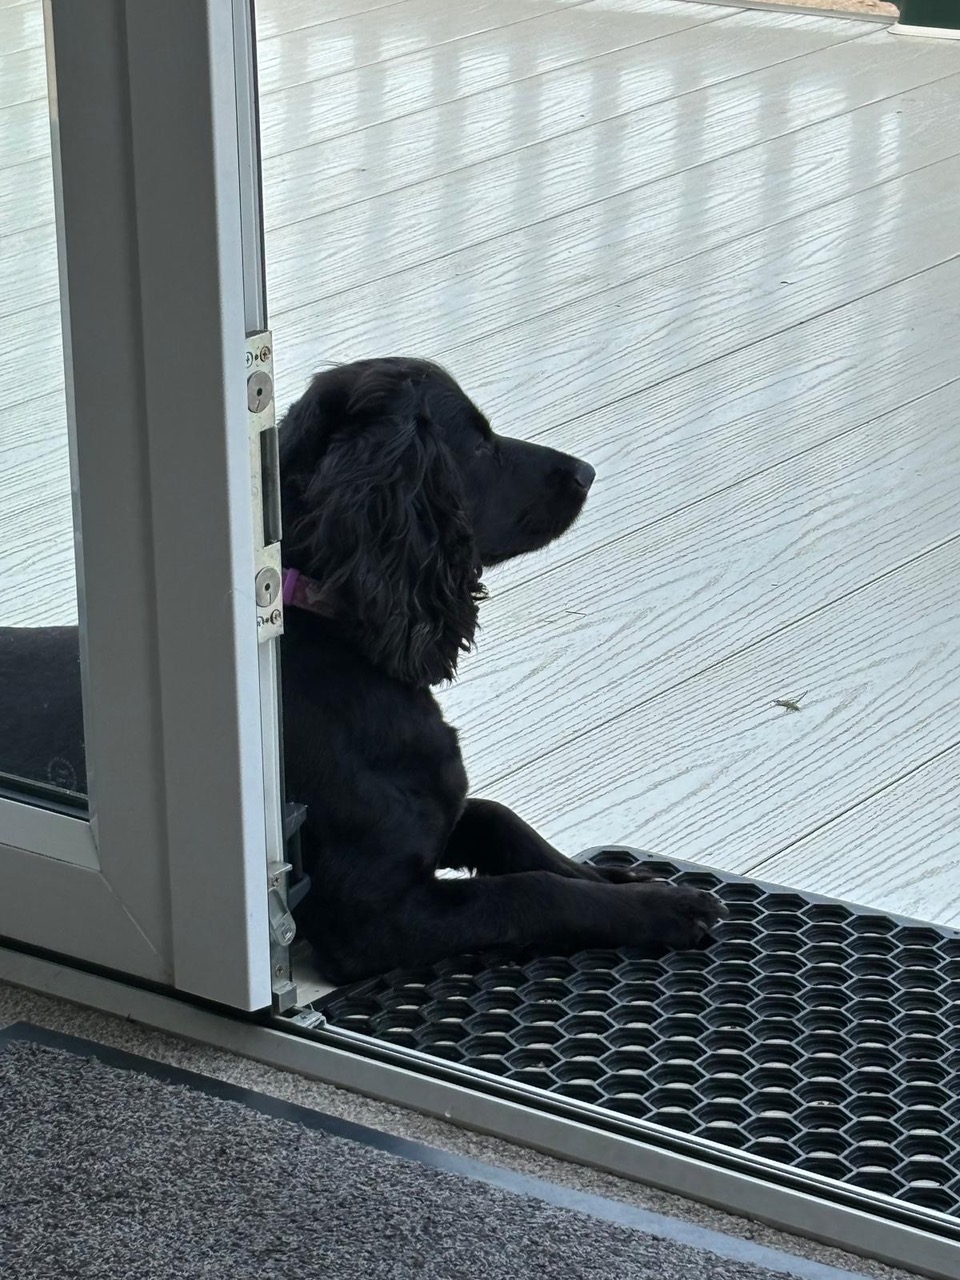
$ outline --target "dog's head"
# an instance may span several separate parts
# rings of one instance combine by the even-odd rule
[[[442,368],[423,360],[395,357],[341,365],[319,374],[282,422],[280,440],[285,563],[320,582],[336,605],[336,614],[371,661],[405,682],[424,686],[454,677],[460,652],[468,650],[474,637],[483,568],[547,545],[572,525],[582,508],[595,473],[587,463],[547,447],[496,435],[481,412]]]

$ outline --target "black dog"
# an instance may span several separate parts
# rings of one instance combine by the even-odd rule
[[[483,568],[547,545],[574,524],[595,475],[588,463],[548,448],[495,435],[482,414],[444,370],[425,361],[392,357],[341,366],[319,375],[280,426],[285,564],[302,576],[290,591],[305,607],[287,608],[282,650],[287,783],[290,796],[308,806],[303,857],[314,886],[298,913],[299,928],[312,944],[319,969],[337,982],[400,966],[421,965],[451,954],[508,946],[565,953],[585,947],[630,945],[650,957],[670,949],[703,946],[722,908],[711,895],[619,872],[601,872],[568,860],[508,809],[490,800],[467,799],[467,781],[455,730],[446,724],[429,687],[455,676],[458,659],[473,643]],[[437,879],[440,868],[469,869],[472,879]]]
[[[545,546],[574,524],[595,475],[589,464],[548,448],[494,435],[487,421],[446,372],[425,361],[394,358],[358,362],[323,372],[287,414],[281,430],[284,549],[289,596],[282,647],[285,764],[288,796],[307,805],[302,854],[314,886],[298,909],[298,924],[324,974],[337,983],[398,966],[421,965],[454,953],[512,946],[561,953],[587,947],[633,946],[646,956],[704,944],[722,908],[710,895],[619,871],[600,872],[569,861],[508,809],[490,800],[470,799],[455,730],[445,723],[429,687],[454,677],[459,657],[474,641],[483,568]],[[76,628],[0,629],[0,771],[85,792],[78,638]],[[441,868],[469,869],[470,879],[437,879]]]

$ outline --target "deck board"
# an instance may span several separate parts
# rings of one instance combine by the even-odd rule
[[[491,574],[480,647],[442,701],[460,727],[473,782],[518,808],[569,850],[613,839],[960,925],[960,699],[957,695],[960,450],[960,237],[955,194],[960,186],[960,45],[892,38],[874,22],[658,0],[258,0],[268,280],[282,403],[326,360],[405,349],[444,359],[502,428],[588,456],[600,474],[583,519],[557,546]],[[26,594],[33,623],[69,622],[76,610],[50,152],[40,3],[0,3],[0,338],[25,370],[17,401],[0,415],[0,624],[21,615]],[[771,704],[806,692],[798,713]]]
[[[501,593],[537,575],[541,566],[584,556],[629,531],[637,531],[677,511],[726,491],[735,502],[734,486],[860,427],[883,419],[892,404],[906,407],[908,424],[923,410],[916,402],[957,375],[939,348],[930,346],[930,332],[938,321],[948,329],[957,314],[949,289],[960,287],[960,264],[952,262],[936,270],[932,279],[925,273],[777,333],[766,340],[566,422],[541,434],[557,446],[586,455],[599,473],[595,495],[570,535],[535,561],[505,566],[501,571]],[[943,280],[943,294],[929,287]]]
[[[562,89],[568,71],[521,80],[508,96],[512,130],[506,145],[496,122],[491,135],[461,135],[461,117],[469,118],[472,99],[433,107],[429,121],[409,121],[410,141],[394,138],[393,147],[365,146],[367,132],[380,129],[379,93],[364,93],[362,81],[354,94],[356,123],[343,140],[309,145],[301,132],[299,146],[265,167],[265,196],[272,229],[380,196],[393,185],[401,185],[409,199],[437,200],[432,191],[414,192],[428,177],[417,173],[416,156],[425,154],[449,183],[461,169],[490,164],[478,177],[484,187],[496,186],[502,203],[518,185],[532,188],[527,199],[539,216],[547,216],[550,195],[560,211],[585,198],[607,198],[618,190],[761,143],[956,74],[956,59],[935,48],[933,57],[919,57],[871,24],[863,35],[859,24],[840,22],[844,38],[811,52],[808,27],[791,28],[777,41],[759,37],[770,53],[768,64],[745,74],[734,69],[749,64],[752,28],[737,16],[646,44],[638,42],[637,56],[650,66],[644,91],[629,77],[621,94],[610,86],[604,65],[585,64],[577,78],[591,87],[581,98],[582,119],[571,119],[567,92],[552,93],[555,79]],[[347,145],[354,148],[354,168],[333,185],[325,159]],[[708,56],[713,33],[730,35],[730,23],[738,23],[717,59]],[[433,145],[423,150],[416,134],[427,124]],[[502,221],[523,212],[524,205],[500,212]],[[898,121],[888,120],[881,136],[897,132]],[[865,141],[850,132],[848,151]],[[551,116],[558,119],[557,136],[549,136]],[[817,28],[833,20],[805,19]],[[538,180],[545,173],[552,180],[544,189]],[[527,180],[516,176],[522,160]],[[549,131],[539,142],[534,130]],[[610,96],[617,93],[612,115]]]
[[[26,46],[0,55],[0,109],[30,101],[39,101],[45,92],[44,81],[45,56],[42,44],[27,44]],[[0,34],[5,35],[11,24],[9,15],[3,12],[0,16]],[[15,10],[18,22],[21,11]]]
[[[465,343],[444,343],[439,352],[491,409],[522,403],[525,395],[535,394],[539,422],[567,420],[578,402],[603,406],[744,348],[946,262],[960,253],[960,243],[953,222],[960,179],[960,159],[954,159],[820,208],[815,219],[807,213],[648,273],[643,258],[620,260],[620,281],[593,293],[574,280],[572,300],[561,292],[530,307],[528,277],[536,272],[536,259],[513,274],[502,294],[499,325]],[[401,343],[397,331],[391,344],[374,325],[374,338],[342,337],[339,312],[334,309],[329,322],[328,357],[342,360],[352,352],[368,355]],[[287,343],[289,376],[309,377],[317,360],[306,345]],[[421,296],[422,310],[442,313],[459,309],[445,298],[443,284],[430,298]],[[904,241],[900,234],[906,216],[916,224],[916,233]],[[283,335],[287,325],[277,316],[273,329]]]
[[[501,595],[495,574],[490,575],[491,600],[484,606],[480,658],[463,661],[461,681],[442,697],[450,718],[458,725],[474,785],[489,792],[527,761],[560,748],[576,750],[595,724],[630,717],[637,708],[660,696],[670,708],[674,690],[693,677],[779,633],[799,619],[824,608],[956,534],[960,432],[943,431],[943,423],[960,420],[960,380],[925,399],[814,448],[708,499],[678,504],[678,511],[590,554],[553,568]],[[556,672],[560,669],[576,695],[557,701]],[[509,650],[499,644],[503,634],[511,636]],[[490,717],[490,705],[503,709],[502,716]]]
[[[407,168],[423,180],[426,161],[440,174],[451,168],[447,149],[463,164],[505,148],[515,150],[540,138],[661,100],[838,42],[835,23],[798,17],[786,43],[746,12],[692,6],[682,14],[673,3],[657,22],[593,22],[589,5],[572,16],[564,10],[527,23],[522,50],[495,32],[471,37],[441,50],[429,49],[370,67],[356,68],[261,98],[264,156],[271,158],[287,151],[289,171],[315,176],[318,146],[330,164],[330,154],[350,146],[354,134],[363,131],[366,149],[383,157],[375,172],[382,177]],[[702,25],[713,22],[718,47],[708,60],[703,57]],[[405,145],[395,158],[390,135],[403,128]],[[850,40],[864,33],[855,27],[843,34]],[[338,149],[328,146],[332,138],[341,140]]]
[[[819,120],[840,116],[850,121],[839,133],[833,164],[848,162],[852,191],[878,180],[895,154],[904,155],[915,112],[940,121],[955,107],[959,80],[858,119],[857,108],[917,89],[916,76],[931,75],[931,69],[910,63],[912,73],[879,64],[872,79],[860,77],[848,97],[849,113],[838,112],[829,74],[811,72],[811,92],[805,95],[802,117],[770,106],[760,110],[748,76],[685,96],[689,127],[678,128],[676,104],[663,103],[485,161],[380,197],[378,167],[358,157],[359,170],[328,186],[330,200],[340,205],[310,227],[297,221],[288,237],[289,221],[306,207],[298,182],[278,183],[267,200],[268,262],[299,262],[298,311],[289,321],[281,296],[273,324],[288,351],[288,388],[299,386],[320,355],[333,356],[325,337],[344,317],[350,324],[350,297],[322,308],[317,303],[349,281],[354,284],[403,270],[429,270],[426,264],[474,245],[486,245],[489,261],[497,262],[497,237],[507,228],[527,227],[535,238],[538,227],[594,203],[599,185],[609,198],[671,176],[677,192],[690,193],[673,208],[689,216],[691,241],[697,235],[697,185],[702,165],[807,129]],[[531,252],[511,278],[515,288],[506,306],[523,305],[527,277],[537,271],[537,254]],[[870,50],[876,37],[893,42],[882,32],[830,48],[821,55]],[[455,263],[447,263],[446,281],[483,292],[484,273],[458,277]],[[336,308],[327,331],[304,323],[306,313],[330,312]],[[806,173],[807,196],[814,201],[819,188],[817,169]],[[955,134],[942,128],[947,137],[939,154],[954,154]],[[381,314],[382,308],[363,309],[361,319]],[[413,330],[406,343],[423,347]],[[803,173],[792,175],[798,189],[804,185]],[[546,253],[547,236],[540,236],[540,256]],[[442,297],[430,309],[445,313]],[[789,65],[797,67],[812,60],[804,56]],[[299,255],[287,250],[291,243],[300,244]]]
[[[834,894],[876,908],[955,927],[960,923],[957,888],[960,883],[960,746],[955,746],[860,801],[845,813],[810,833],[779,855],[757,862],[750,872],[776,883],[788,879],[790,884],[814,893],[827,881]]]
[[[4,13],[0,25],[3,40],[0,48],[4,57],[35,49],[43,49],[44,41],[43,14],[40,5],[34,3],[21,5]],[[0,57],[0,76],[3,75],[3,61]]]
[[[346,18],[362,15],[369,21],[380,21],[381,15],[373,17],[382,9],[405,4],[409,0],[322,0],[322,4],[315,0],[270,0],[269,4],[257,6],[256,12],[258,41],[262,42],[275,36],[282,35]]]
[[[345,232],[319,244],[305,222],[270,233],[270,279],[278,297],[297,298],[297,286],[318,296],[310,303],[274,313],[295,343],[312,329],[324,345],[335,341],[351,350],[413,347],[443,355],[465,341],[551,308],[559,297],[572,301],[791,219],[810,215],[831,204],[955,155],[960,147],[957,135],[937,127],[945,109],[939,92],[960,91],[960,80],[951,78],[933,95],[904,94],[861,109],[862,136],[875,144],[849,154],[850,117],[837,117],[774,140],[519,228],[405,268],[385,245],[379,277],[344,289],[339,256],[356,266],[356,279],[372,275],[369,252],[362,252],[362,230],[344,216],[330,215]],[[303,261],[320,256],[329,270],[303,283]],[[898,138],[877,147],[883,122],[898,113]],[[305,347],[302,368],[312,355]]]
[[[573,742],[542,756],[497,782],[496,797],[514,807],[570,853],[585,843],[625,843],[739,872],[765,864],[786,847],[920,763],[960,743],[956,698],[951,695],[960,656],[960,540],[958,536],[682,684],[671,696],[656,696],[633,710],[596,725]],[[859,860],[857,844],[836,843],[835,859],[848,865],[843,880],[851,884],[850,867]],[[805,695],[799,713],[773,705],[776,699]],[[833,881],[825,874],[819,891],[833,893]],[[790,880],[790,862],[779,864]]]
[[[484,32],[508,30],[559,10],[575,9],[587,0],[470,0],[470,4],[439,4],[434,0],[406,0],[402,6],[389,6],[377,10],[375,22],[362,13],[280,34],[259,43],[258,61],[261,92],[267,94],[287,89],[303,83],[314,83],[339,71],[383,63],[423,49],[434,49]],[[692,20],[679,0],[661,0],[664,8],[669,4],[678,11],[678,21]],[[707,21],[722,18],[723,9],[711,20],[710,6],[695,6],[705,11]],[[514,33],[513,41],[522,41],[527,33]]]

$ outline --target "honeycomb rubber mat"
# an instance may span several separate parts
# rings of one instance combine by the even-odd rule
[[[580,857],[600,866],[644,864],[661,877],[715,891],[729,911],[708,951],[672,954],[662,961],[637,960],[626,950],[533,958],[471,955],[445,960],[427,970],[399,971],[333,992],[320,1005],[324,1023],[653,1124],[899,1201],[918,1209],[960,1216],[960,933],[618,848],[589,851]]]

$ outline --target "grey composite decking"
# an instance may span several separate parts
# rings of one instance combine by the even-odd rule
[[[575,450],[599,468],[586,516],[561,544],[491,575],[480,646],[442,701],[461,730],[474,789],[510,802],[568,850],[615,841],[951,924],[960,916],[960,43],[895,38],[878,22],[662,0],[329,0],[259,0],[268,277],[282,403],[325,361],[406,350],[444,360],[501,428]],[[17,353],[18,390],[0,414],[0,620],[65,621],[75,616],[54,234],[39,1],[0,5],[0,340]],[[798,713],[773,705],[803,694]]]

